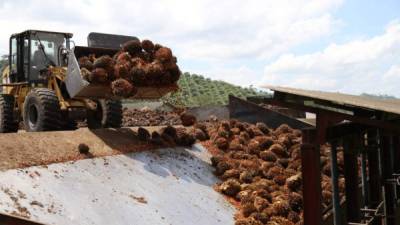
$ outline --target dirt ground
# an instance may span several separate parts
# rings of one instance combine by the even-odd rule
[[[90,130],[86,128],[81,128],[75,131],[39,132],[33,133],[24,132],[4,134],[0,135],[0,170],[4,170],[39,165],[44,165],[52,163],[69,161],[93,157],[105,156],[130,152],[147,150],[159,147],[139,140],[137,136],[137,128],[102,129],[98,130]],[[83,143],[89,146],[89,154],[79,154],[78,146]],[[145,127],[151,132],[159,129],[162,127]]]

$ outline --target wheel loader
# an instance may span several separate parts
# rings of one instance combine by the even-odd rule
[[[91,84],[82,78],[77,58],[86,55],[93,54],[97,56],[104,55],[114,55],[127,40],[140,40],[135,37],[109,34],[93,33],[88,34],[88,46],[74,46],[71,33],[54,32],[35,30],[28,30],[11,36],[9,42],[9,54],[8,65],[2,73],[2,93],[0,97],[0,132],[18,132],[21,120],[26,131],[47,131],[76,129],[77,121],[86,120],[89,128],[113,128],[120,127],[122,122],[122,107],[121,100],[112,96],[109,85]],[[132,98],[157,98],[177,89],[177,87],[159,88],[139,88],[138,93]]]

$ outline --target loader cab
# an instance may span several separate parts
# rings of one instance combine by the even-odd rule
[[[9,60],[10,70],[10,74],[8,83],[15,83],[26,82],[30,84],[42,83],[46,83],[46,78],[42,76],[43,74],[49,66],[65,66],[66,64],[64,53],[66,55],[66,49],[70,49],[70,38],[72,38],[72,34],[66,33],[31,30],[29,30],[21,33],[13,34],[10,38]]]

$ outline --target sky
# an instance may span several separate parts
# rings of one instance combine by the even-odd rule
[[[232,0],[213,1],[209,0],[163,0],[153,1],[141,0],[127,1],[85,0],[63,1],[41,0],[0,0],[0,54],[7,54],[9,35],[28,29],[38,29],[73,33],[75,45],[87,45],[86,38],[89,32],[98,32],[131,35],[144,39],[149,39],[170,47],[178,59],[178,63],[182,71],[193,73],[243,86],[277,85],[308,89],[358,94],[364,93],[379,94],[386,94],[400,97],[400,0],[384,0],[380,1],[364,0],[250,0],[246,1]]]

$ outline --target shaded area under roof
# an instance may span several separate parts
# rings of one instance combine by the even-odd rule
[[[368,97],[345,94],[339,93],[318,91],[298,89],[294,88],[276,86],[264,85],[261,87],[269,89],[273,91],[285,93],[295,95],[306,97],[313,98],[321,100],[330,101],[336,104],[353,107],[358,107],[367,109],[372,110],[377,110],[385,112],[392,113],[400,115],[400,100],[396,99],[384,100],[380,100]]]

